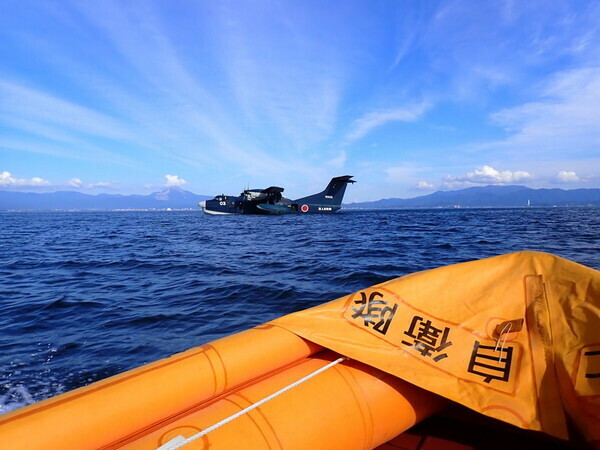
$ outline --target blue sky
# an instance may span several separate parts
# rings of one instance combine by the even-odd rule
[[[199,194],[238,193],[246,187],[282,186],[291,199],[319,191],[333,175],[354,175],[358,182],[347,190],[345,202],[395,197],[413,197],[433,192],[487,184],[522,184],[532,187],[599,188],[600,180],[600,1],[454,1],[233,1],[223,0],[57,1],[3,0],[0,9],[0,189],[31,191],[75,190],[88,193],[148,193],[175,185]]]

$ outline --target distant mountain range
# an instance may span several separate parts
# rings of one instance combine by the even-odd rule
[[[198,195],[176,187],[146,195],[123,195],[105,194],[91,195],[70,191],[62,191],[51,193],[27,193],[8,191],[0,191],[0,210],[106,210],[129,209],[179,209],[198,208],[198,202],[213,197]]]
[[[506,207],[535,206],[583,206],[600,205],[600,189],[577,189],[573,190],[553,189],[534,189],[523,186],[510,185],[512,186],[495,186],[475,187],[453,191],[440,191],[427,195],[410,199],[392,198],[370,202],[354,203],[344,205],[345,208],[425,208],[448,207]]]
[[[533,189],[523,186],[485,186],[453,191],[439,191],[432,194],[410,199],[392,198],[369,202],[343,204],[346,209],[423,208],[450,207],[506,207],[533,206],[583,206],[600,205],[600,189],[578,189],[574,190],[552,189]],[[104,194],[92,195],[69,191],[49,193],[27,193],[8,191],[0,191],[0,210],[107,210],[130,209],[198,209],[198,202],[212,198],[213,196],[197,195],[176,187],[146,195],[124,195]]]

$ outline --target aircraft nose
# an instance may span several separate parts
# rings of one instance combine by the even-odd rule
[[[202,201],[198,203],[199,206],[204,209],[205,207],[206,209],[206,201]]]

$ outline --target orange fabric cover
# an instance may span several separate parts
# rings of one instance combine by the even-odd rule
[[[272,322],[320,345],[379,369],[487,415],[527,429],[538,430],[567,439],[565,412],[571,416],[589,440],[600,440],[600,271],[548,254],[535,252],[520,252],[483,260],[459,264],[413,274],[371,287],[323,305],[278,319]]]

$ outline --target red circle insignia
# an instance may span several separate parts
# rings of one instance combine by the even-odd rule
[[[305,204],[301,206],[301,211],[304,212],[308,212],[309,210],[309,206]]]

